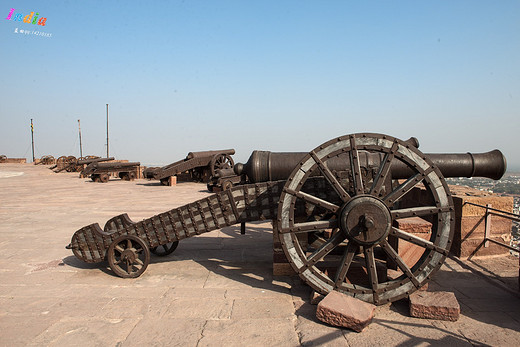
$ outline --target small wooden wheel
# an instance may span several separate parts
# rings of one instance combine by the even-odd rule
[[[221,153],[222,154],[218,154],[214,155],[211,161],[210,165],[211,175],[214,176],[216,175],[216,171],[219,169],[233,168],[234,164],[234,162],[231,156],[227,154]]]
[[[287,180],[279,201],[276,228],[285,253],[293,268],[299,276],[318,292],[325,294],[335,290],[378,305],[404,298],[425,284],[441,266],[449,252],[455,224],[453,202],[447,185],[441,173],[424,154],[409,144],[393,137],[379,134],[353,134],[333,139],[318,147],[305,156]],[[398,220],[409,217],[420,217],[431,224],[431,231],[422,237],[397,228]],[[393,164],[403,165],[408,168],[409,177],[398,181],[391,181]],[[297,220],[298,209],[302,207],[324,212],[315,215],[313,220]],[[406,258],[400,253],[396,242],[413,248],[416,258]],[[310,176],[321,176],[322,188],[317,191],[311,189],[314,178]],[[423,194],[421,200],[413,198],[410,193],[419,191]],[[339,171],[330,168],[342,163]],[[363,159],[371,165],[361,165]],[[332,194],[322,194],[327,190]]]
[[[107,252],[107,258],[111,269],[119,276],[125,278],[135,278],[140,276],[146,269],[150,260],[150,252],[143,240],[136,236],[132,235],[122,235],[115,239],[111,244]]]
[[[150,249],[151,252],[156,255],[161,256],[166,256],[174,252],[180,242],[176,241],[174,242],[173,242],[158,246]]]
[[[104,183],[108,182],[109,180],[109,175],[105,173],[104,174],[100,174],[99,177],[99,182]]]

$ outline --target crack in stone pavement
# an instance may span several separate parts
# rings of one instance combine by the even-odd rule
[[[200,337],[197,342],[196,346],[198,347],[200,343],[204,336],[204,332],[209,321],[207,320],[206,320],[201,330]]]

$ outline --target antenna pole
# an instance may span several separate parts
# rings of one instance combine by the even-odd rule
[[[79,136],[80,153],[80,157],[83,157],[82,150],[82,139],[81,134],[80,119],[78,119]]]

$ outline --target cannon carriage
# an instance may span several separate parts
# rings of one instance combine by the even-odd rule
[[[210,176],[214,176],[219,169],[232,169],[235,164],[231,155],[235,154],[235,149],[229,149],[227,150],[221,150],[194,152],[189,152],[187,156],[183,159],[162,167],[154,167],[148,168],[143,171],[143,176],[148,179],[153,179],[160,180],[162,185],[170,185],[170,181],[169,178],[183,173],[188,172],[191,178],[196,181],[206,181]]]
[[[121,277],[138,277],[144,272],[150,261],[150,249],[165,255],[174,250],[180,240],[239,223],[262,220],[273,220],[273,233],[278,237],[287,258],[295,272],[314,289],[323,294],[336,290],[378,305],[403,298],[427,283],[444,261],[450,250],[454,231],[455,215],[452,197],[444,177],[477,176],[498,179],[505,173],[506,163],[502,153],[497,150],[479,154],[422,154],[414,141],[404,141],[382,134],[363,133],[338,137],[323,144],[303,156],[299,153],[277,155],[269,152],[254,152],[247,164],[237,164],[239,173],[247,174],[250,184],[239,185],[135,223],[125,214],[110,219],[102,230],[98,224],[87,225],[76,232],[68,246],[79,259],[93,264],[107,259],[112,270]],[[431,231],[422,237],[398,228],[398,219],[418,216],[431,223]],[[399,253],[399,243],[406,243],[418,249],[420,255],[411,262]]]
[[[115,161],[104,162],[96,161],[94,160],[82,170],[80,177],[86,177],[90,176],[91,180],[95,182],[105,183],[108,182],[111,174],[117,174],[122,180],[131,181],[135,180],[138,176],[139,166],[140,168],[140,162],[113,162]],[[107,159],[113,159],[112,157]]]

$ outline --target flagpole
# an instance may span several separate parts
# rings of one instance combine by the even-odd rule
[[[107,117],[107,123],[106,127],[107,131],[107,158],[109,158],[109,117],[108,108],[109,104],[106,104],[106,110],[107,114],[106,119]]]
[[[34,132],[33,123],[33,119],[31,119],[31,130],[32,146],[32,158],[33,162],[35,162],[34,145]]]

